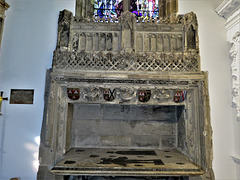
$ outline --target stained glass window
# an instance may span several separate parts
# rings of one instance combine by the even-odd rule
[[[123,11],[123,0],[95,0],[94,7],[94,14],[95,16],[104,17],[119,17]]]
[[[107,18],[108,17],[119,17],[123,11],[123,0],[95,0],[94,7],[94,15],[102,18],[103,17]],[[130,11],[135,14],[136,14],[137,17],[151,17],[153,18],[158,17],[158,0],[131,0],[130,3]]]
[[[158,17],[158,0],[131,0],[131,12],[135,13],[137,17],[151,17],[153,18]]]

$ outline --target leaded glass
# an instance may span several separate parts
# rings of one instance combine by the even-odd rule
[[[135,13],[137,17],[151,17],[153,18],[158,17],[158,0],[131,0],[131,12]]]
[[[123,0],[95,0],[94,7],[94,15],[102,18],[103,17],[107,18],[108,17],[119,17],[123,11]],[[137,17],[151,17],[153,18],[158,17],[158,0],[131,0],[130,3],[130,11],[135,14],[136,14]]]
[[[94,15],[97,16],[102,17],[119,17],[121,14],[123,10],[123,1],[121,0],[95,0],[94,7]]]

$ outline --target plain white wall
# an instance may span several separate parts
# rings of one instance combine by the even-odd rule
[[[215,174],[215,178],[218,180],[231,180],[240,179],[236,172],[239,171],[239,167],[232,161],[231,155],[236,154],[236,150],[234,147],[234,143],[240,143],[240,138],[233,135],[237,133],[235,128],[236,121],[233,108],[231,106],[232,99],[231,92],[232,94],[231,85],[231,73],[229,55],[229,46],[227,42],[227,35],[225,27],[225,20],[216,14],[214,10],[223,0],[208,1],[210,0],[180,0],[180,13],[185,13],[192,11],[197,14],[199,26],[200,48],[201,61],[202,71],[209,71],[209,87],[210,99],[211,117],[213,132],[213,152],[214,158],[213,163],[213,167]]]
[[[11,7],[6,14],[6,18],[1,52],[0,57],[0,90],[4,90],[5,96],[9,97],[10,89],[34,89],[34,105],[14,105],[4,102],[3,109],[4,116],[0,117],[0,121],[6,120],[3,168],[3,173],[0,180],[8,179],[15,176],[20,177],[24,180],[31,180],[36,179],[36,168],[33,166],[37,159],[38,146],[34,139],[40,135],[42,119],[45,81],[45,74],[47,69],[51,67],[52,57],[55,48],[57,35],[57,25],[58,15],[60,10],[67,9],[74,12],[75,0],[7,0]],[[233,110],[231,107],[231,84],[230,63],[228,60],[228,47],[224,23],[226,22],[213,11],[222,0],[179,0],[179,9],[181,14],[192,11],[196,13],[199,21],[200,49],[202,70],[209,72],[209,84],[211,115],[213,131],[214,159],[214,169],[217,180],[224,179],[228,180],[233,179],[237,179],[237,168],[231,159],[230,155],[236,153],[234,147],[235,138],[234,140],[233,118]]]
[[[237,34],[236,33],[240,31],[240,20],[239,16],[240,10],[240,6],[237,11],[227,18],[226,26],[227,30],[227,39],[230,44],[230,49],[232,46],[233,37]],[[233,123],[234,143],[234,148],[235,152],[232,155],[237,158],[240,159],[240,121],[235,121],[237,120],[233,119]],[[240,165],[239,165],[236,167],[237,171],[237,176],[240,180]],[[231,62],[232,62],[232,57],[228,60]],[[232,23],[235,22],[238,21],[238,23]],[[234,114],[234,117],[236,117],[236,114]],[[238,59],[239,60],[240,62],[240,59]],[[240,49],[239,50],[240,52]]]
[[[67,9],[73,12],[75,8],[75,0],[8,0],[7,3],[11,6],[6,14],[4,33],[0,58],[0,65],[1,69],[0,74],[0,90],[3,90],[5,95],[9,97],[10,89],[34,89],[34,105],[15,105],[4,102],[3,107],[3,112],[6,116],[6,120],[5,137],[3,166],[1,180],[11,178],[15,176],[20,177],[24,180],[32,180],[36,179],[37,168],[35,167],[37,163],[37,158],[38,146],[34,139],[40,135],[42,119],[44,98],[45,78],[46,70],[51,67],[53,52],[56,46],[57,34],[57,25],[59,10]],[[3,116],[0,121],[3,121],[5,117]]]

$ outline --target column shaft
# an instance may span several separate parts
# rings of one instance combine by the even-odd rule
[[[123,0],[123,12],[130,11],[130,0]]]
[[[77,19],[82,18],[82,0],[76,0],[75,11],[75,16]]]
[[[162,19],[166,18],[166,0],[159,0],[159,18],[164,18]]]

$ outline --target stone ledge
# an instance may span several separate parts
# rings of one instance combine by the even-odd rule
[[[222,18],[227,19],[240,5],[240,1],[238,0],[224,0],[215,10],[219,16],[224,17]]]

